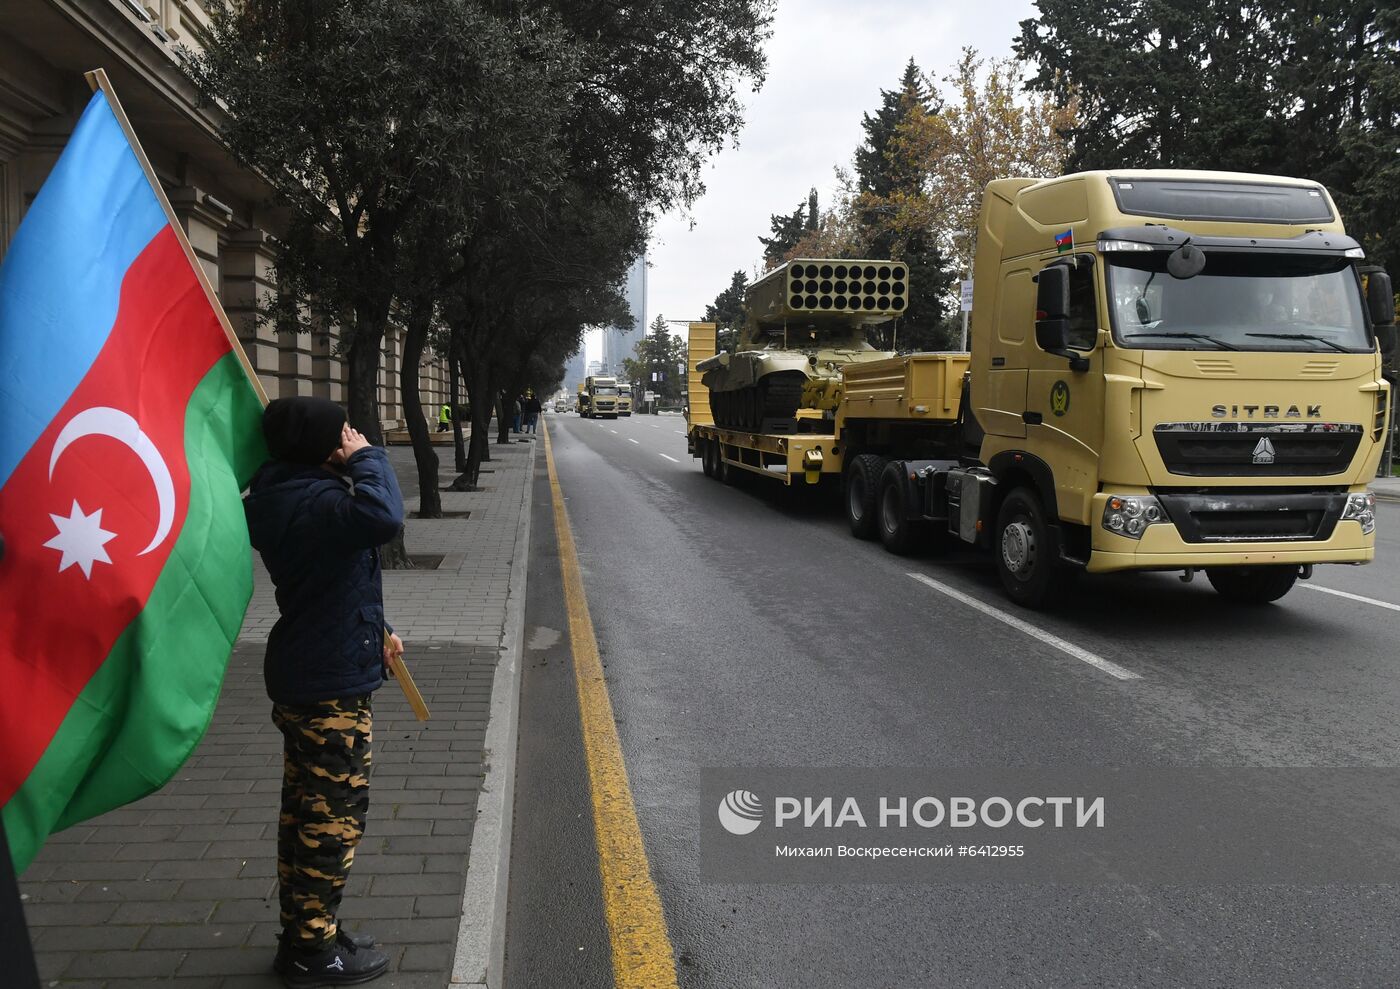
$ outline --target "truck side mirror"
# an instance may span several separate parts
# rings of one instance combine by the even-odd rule
[[[1397,341],[1397,330],[1395,322],[1394,299],[1392,281],[1388,273],[1378,270],[1370,273],[1367,278],[1367,303],[1370,317],[1382,355],[1388,357],[1395,352]]]
[[[1044,268],[1037,277],[1037,319],[1068,318],[1070,289],[1069,278],[1069,269],[1063,265],[1056,264]]]
[[[1068,347],[1069,320],[1070,272],[1066,266],[1057,264],[1044,268],[1037,277],[1037,309],[1035,325],[1036,344],[1043,352],[1067,358],[1072,370],[1079,371],[1088,370],[1089,360]]]

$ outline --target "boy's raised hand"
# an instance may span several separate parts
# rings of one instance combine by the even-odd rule
[[[337,463],[344,464],[355,453],[371,445],[360,432],[351,427],[348,422],[342,427],[341,445],[332,456],[332,460]]]

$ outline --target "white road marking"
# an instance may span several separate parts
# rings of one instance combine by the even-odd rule
[[[1120,680],[1141,679],[1140,675],[1048,632],[1007,612],[978,600],[924,574],[910,572],[906,575],[923,584],[1035,638]]]
[[[628,437],[629,442],[631,442],[635,444],[639,444],[639,441],[634,438]]]
[[[659,425],[651,424],[649,424],[651,429],[652,428],[659,429],[660,427]]]
[[[610,432],[612,432],[614,434],[618,434],[618,430],[614,429],[611,429]]]
[[[663,453],[659,455],[668,460],[674,463],[681,463],[678,459]]]
[[[1297,585],[1302,588],[1325,593],[1386,609],[1400,612],[1400,605],[1395,604],[1347,592],[1305,582]]]

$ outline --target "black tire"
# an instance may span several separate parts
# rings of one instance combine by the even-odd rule
[[[1250,605],[1264,605],[1281,599],[1292,589],[1298,577],[1298,567],[1294,565],[1253,566],[1206,568],[1207,579],[1221,596],[1235,603]]]
[[[726,485],[732,486],[737,485],[739,470],[731,466],[723,457],[722,446],[716,443],[714,476]]]
[[[714,463],[712,449],[714,445],[711,440],[702,438],[698,442],[700,447],[699,452],[703,474],[707,477],[714,477]]]
[[[999,573],[1005,592],[1012,601],[1026,608],[1037,609],[1052,603],[1067,582],[1070,572],[1059,563],[1057,549],[1053,542],[1042,505],[1034,490],[1022,487],[1013,489],[1004,499],[998,512],[993,548]]]
[[[885,458],[875,454],[859,454],[849,462],[843,476],[843,496],[848,524],[853,535],[861,539],[872,539],[876,537],[878,526],[878,501],[880,477],[886,463]]]
[[[903,473],[903,465],[898,462],[886,465],[880,476],[879,495],[877,505],[878,533],[882,543],[888,551],[903,556],[910,555],[920,548],[929,527],[927,522],[908,518],[908,494]]]

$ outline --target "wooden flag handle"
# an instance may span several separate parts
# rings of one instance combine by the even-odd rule
[[[427,721],[431,716],[422,696],[403,661],[402,651],[394,651],[392,639],[386,630],[384,636],[384,643],[390,657],[387,664],[404,693],[418,721]]]

